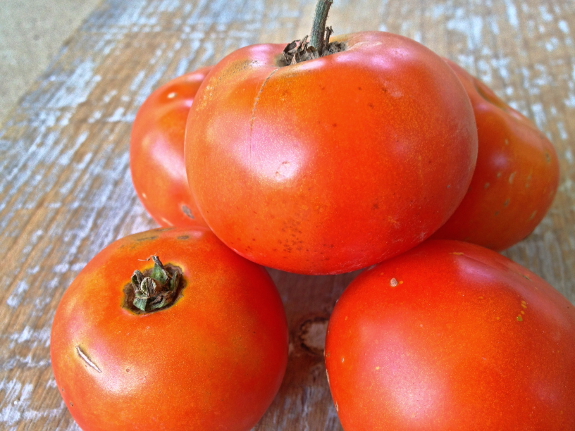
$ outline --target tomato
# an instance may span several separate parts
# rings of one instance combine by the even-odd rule
[[[288,333],[286,317],[278,291],[265,269],[242,258],[225,246],[206,227],[157,229],[129,236],[113,243],[98,254],[79,274],[64,295],[55,315],[51,336],[52,367],[59,390],[71,414],[83,430],[127,431],[132,430],[249,430],[256,424],[271,403],[280,386],[286,367],[288,351]],[[156,279],[155,295],[149,277]]]
[[[540,277],[496,252],[474,244],[449,240],[429,240],[414,249],[363,272],[350,284],[336,305],[329,322],[326,340],[326,366],[334,402],[344,430],[443,431],[575,430],[575,309],[569,301]]]
[[[529,119],[503,101],[485,84],[451,61],[446,60],[459,77],[471,99],[477,122],[479,145],[477,164],[469,189],[461,204],[448,221],[432,237],[469,241],[496,250],[504,250],[528,236],[542,220],[551,206],[559,184],[559,163],[553,144]]]
[[[157,89],[147,98],[138,111],[133,124],[130,145],[130,166],[134,186],[140,200],[150,215],[162,226],[193,226],[198,223],[206,225],[189,190],[183,156],[184,150],[184,138],[186,119],[199,86],[211,69],[211,67],[205,67],[172,80]]]
[[[333,38],[333,43],[344,50],[288,66],[284,60],[284,44],[263,44],[241,48],[220,61],[201,85],[188,117],[185,152],[189,183],[199,209],[206,222],[221,240],[244,257],[266,266],[303,274],[343,273],[370,265],[407,250],[427,238],[447,220],[459,204],[469,185],[475,164],[477,148],[476,124],[469,100],[456,75],[439,56],[414,40],[384,32],[361,32]]]

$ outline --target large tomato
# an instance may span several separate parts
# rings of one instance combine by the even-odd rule
[[[52,366],[59,390],[71,414],[84,430],[120,431],[139,430],[249,430],[256,424],[269,406],[279,388],[286,368],[288,349],[288,333],[285,313],[279,294],[265,269],[239,256],[224,245],[206,227],[157,229],[129,236],[113,243],[97,255],[77,277],[65,294],[56,312],[51,335]]]
[[[485,84],[451,61],[446,60],[459,77],[471,99],[477,122],[479,145],[477,164],[469,189],[458,209],[433,237],[468,241],[497,250],[506,249],[528,236],[542,220],[551,206],[559,184],[559,163],[553,144],[529,119],[503,101]]]
[[[454,73],[440,57],[419,43],[401,36],[383,32],[364,32],[340,36],[332,40],[340,52],[293,64],[284,62],[284,45],[267,44],[250,46],[235,51],[218,63],[200,87],[188,118],[185,153],[190,187],[203,217],[220,239],[243,256],[261,264],[293,272],[311,274],[341,273],[364,267],[405,251],[427,238],[445,222],[457,207],[467,190],[475,164],[477,148],[477,132],[472,108],[464,89]]]
[[[332,396],[345,431],[420,431],[462,431],[575,430],[575,308],[565,297],[538,276],[494,251],[469,243],[446,240],[430,240],[416,248],[365,271],[350,284],[336,305],[329,323],[326,344],[326,363]]]
[[[130,166],[134,186],[140,200],[150,215],[162,226],[193,226],[199,223],[205,225],[189,190],[183,156],[184,150],[184,138],[186,119],[198,88],[212,67],[205,67],[176,78],[163,85],[150,94],[137,112],[132,129],[130,147]]]

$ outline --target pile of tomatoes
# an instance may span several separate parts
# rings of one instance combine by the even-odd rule
[[[304,40],[285,45],[265,44],[241,48],[215,64],[177,78],[154,91],[141,107],[134,122],[130,149],[133,184],[144,207],[163,228],[128,236],[113,243],[94,258],[65,293],[54,320],[51,351],[54,374],[63,399],[79,425],[86,430],[249,430],[261,419],[279,389],[288,361],[288,327],[281,299],[264,266],[311,276],[366,269],[347,288],[335,307],[328,328],[325,353],[327,375],[335,406],[345,430],[575,430],[575,311],[567,299],[540,277],[498,253],[528,236],[547,213],[559,184],[558,160],[552,144],[532,122],[497,97],[490,88],[457,65],[409,38],[383,32],[361,32],[332,38],[329,28],[318,49]]]

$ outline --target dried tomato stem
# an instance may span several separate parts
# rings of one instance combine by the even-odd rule
[[[311,33],[311,37],[309,41],[307,36],[300,40],[294,40],[284,48],[283,54],[282,58],[277,61],[280,66],[291,65],[306,61],[311,60],[345,50],[345,44],[341,42],[330,42],[330,38],[333,32],[332,27],[326,27],[328,12],[334,0],[318,0]]]
[[[310,45],[313,46],[322,56],[322,51],[324,47],[324,41],[326,30],[326,26],[328,14],[330,8],[334,0],[318,0],[316,7],[314,19],[311,32],[310,41]]]
[[[132,276],[131,283],[126,286],[125,292],[126,294],[125,307],[136,313],[147,313],[162,310],[172,305],[178,297],[183,283],[180,269],[174,266],[164,266],[157,255],[150,258],[154,261],[154,267],[145,271],[136,270]]]

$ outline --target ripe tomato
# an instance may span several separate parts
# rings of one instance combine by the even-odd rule
[[[469,185],[476,160],[477,136],[474,116],[468,97],[454,73],[440,57],[422,45],[405,37],[383,32],[365,32],[346,35],[333,39],[344,51],[287,66],[283,60],[284,45],[265,44],[246,47],[235,51],[218,63],[199,89],[188,118],[185,151],[190,187],[204,219],[220,239],[244,257],[264,265],[293,272],[311,274],[343,273],[367,266],[405,251],[427,238],[448,219],[462,199]]]
[[[242,258],[225,246],[206,227],[157,229],[129,236],[113,243],[97,255],[78,276],[65,294],[56,312],[51,335],[52,366],[58,387],[71,414],[84,430],[123,431],[136,430],[249,430],[256,424],[269,406],[279,388],[286,368],[288,349],[288,334],[286,318],[280,296],[265,269]],[[150,255],[157,255],[166,273],[149,259]],[[156,295],[154,299],[151,282],[147,277],[156,277]]]
[[[486,85],[453,62],[446,60],[458,76],[465,87],[473,105],[478,129],[479,147],[476,169],[468,191],[459,207],[447,222],[434,234],[433,238],[457,239],[472,242],[497,250],[504,250],[528,236],[542,220],[551,206],[559,184],[559,167],[557,155],[553,145],[541,131],[526,117],[503,101]]]
[[[150,215],[162,226],[193,226],[199,223],[205,225],[189,190],[183,156],[184,150],[184,138],[186,119],[198,88],[212,67],[205,67],[176,78],[155,90],[144,102],[137,113],[133,126],[130,145],[130,165],[134,186],[140,200]]]
[[[538,276],[496,252],[473,244],[447,240],[430,240],[404,254],[377,265],[361,274],[351,283],[336,305],[328,326],[326,345],[326,364],[333,398],[344,430],[443,431],[575,430],[575,308],[560,293]]]

